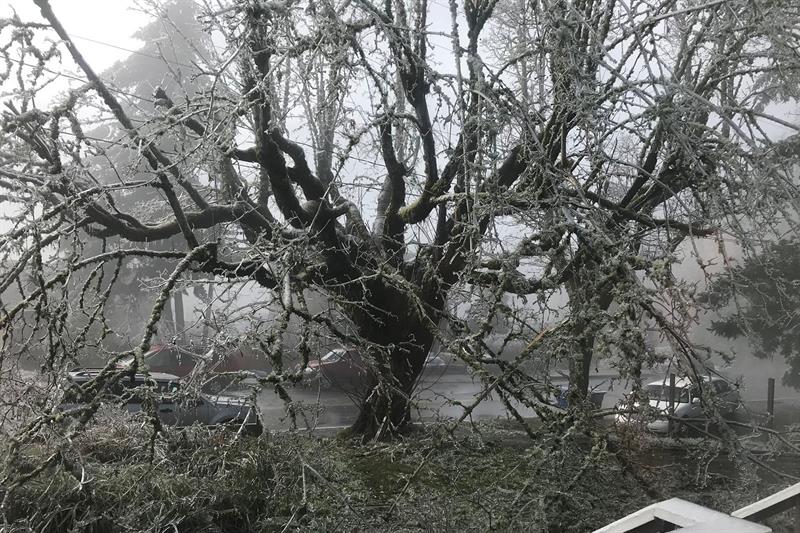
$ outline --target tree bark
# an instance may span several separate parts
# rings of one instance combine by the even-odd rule
[[[173,294],[174,304],[175,330],[177,339],[182,342],[185,341],[185,317],[183,301],[183,294],[181,291],[177,291]]]
[[[569,370],[570,378],[570,405],[573,406],[581,405],[587,400],[589,388],[589,380],[591,369],[591,364],[594,353],[594,347],[595,335],[582,332],[576,332],[578,349],[574,357],[570,358],[570,366]]]
[[[574,323],[572,329],[573,338],[576,346],[576,351],[569,361],[570,388],[569,393],[569,402],[571,406],[581,406],[587,401],[589,390],[589,383],[596,335],[602,324],[597,322],[608,309],[613,301],[610,285],[602,286],[598,283],[600,276],[598,263],[593,259],[589,258],[585,263],[577,268],[581,269],[567,285],[570,301],[570,310]]]
[[[415,386],[424,367],[425,361],[432,344],[433,337],[428,333],[423,343],[414,342],[415,347],[411,350],[397,348],[389,352],[390,365],[379,372],[370,386],[366,388],[358,417],[350,429],[351,434],[359,436],[364,440],[380,440],[393,436],[411,421],[411,402]]]
[[[427,286],[427,290],[412,294],[389,283],[374,282],[365,294],[368,304],[351,308],[351,317],[358,326],[360,336],[375,346],[364,353],[371,366],[370,381],[364,389],[360,404],[361,411],[349,432],[365,441],[390,437],[398,432],[410,421],[412,395],[434,340],[434,330],[439,321],[444,302],[444,295],[440,288],[432,285]]]
[[[172,298],[168,298],[165,303],[162,311],[161,330],[160,336],[162,342],[166,343],[170,338],[174,336],[176,331],[174,319],[173,307],[171,302]]]

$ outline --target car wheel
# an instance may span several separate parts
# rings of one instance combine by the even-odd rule
[[[687,436],[689,432],[689,428],[686,423],[680,420],[674,420],[672,423],[672,432],[671,436],[678,438]]]
[[[253,437],[258,437],[262,435],[264,429],[262,423],[260,422],[246,426],[244,430],[247,435]]]
[[[232,433],[237,434],[242,424],[241,420],[232,419],[228,419],[223,421],[218,424],[218,427],[222,428],[224,431]]]

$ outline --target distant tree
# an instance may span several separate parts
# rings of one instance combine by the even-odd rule
[[[783,384],[800,389],[800,241],[793,238],[768,244],[757,254],[746,257],[741,263],[732,265],[721,275],[717,277],[703,298],[714,309],[722,312],[723,318],[712,322],[711,330],[716,334],[729,339],[745,337],[754,349],[755,356],[764,359],[782,355],[789,367],[782,378]]]
[[[208,88],[208,81],[197,76],[197,71],[211,56],[209,38],[198,21],[199,7],[193,0],[171,0],[167,2],[142,4],[153,13],[153,20],[137,31],[133,37],[143,42],[143,46],[99,74],[121,96],[120,102],[127,113],[134,114],[145,121],[139,126],[143,131],[159,127],[159,99],[154,93],[158,90],[167,91],[176,99],[191,100]],[[131,338],[139,335],[150,313],[152,305],[145,297],[148,293],[146,285],[158,285],[158,280],[171,268],[168,260],[153,258],[140,258],[135,262],[124,265],[106,313],[108,332],[116,334],[109,346],[129,345]],[[119,141],[127,135],[113,118],[107,117],[101,123],[86,132],[87,140],[97,155],[87,159],[99,181],[110,184],[118,180],[119,175],[131,174],[134,179],[146,180],[147,174],[135,169],[137,156]],[[185,289],[177,287],[165,303],[159,342],[185,341],[186,328],[184,302]],[[116,204],[120,210],[128,212],[149,212],[160,218],[168,214],[156,188],[135,188],[117,199]],[[87,241],[87,254],[98,253],[102,247],[118,247],[119,239],[116,235]],[[162,151],[174,153],[181,141],[180,137],[166,138],[162,136],[156,142]],[[171,250],[181,245],[171,238],[147,244],[153,250]],[[208,295],[198,286],[199,297],[208,302]]]

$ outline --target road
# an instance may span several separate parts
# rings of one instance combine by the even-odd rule
[[[456,368],[424,373],[414,395],[412,415],[418,421],[449,420],[460,418],[466,407],[472,405],[484,389],[479,378],[473,378],[464,368]],[[354,398],[336,388],[313,386],[298,386],[288,391],[292,398],[298,427],[306,429],[340,428],[350,425],[359,413]],[[262,415],[265,426],[274,430],[288,429],[292,426],[285,405],[271,389],[265,389],[258,397],[257,403]],[[506,410],[496,393],[489,395],[475,407],[471,413],[472,420],[492,419],[506,416]],[[590,387],[597,390],[609,390],[611,376],[594,375],[590,381]],[[612,406],[621,398],[624,391],[618,384],[607,392],[603,405]],[[535,417],[535,412],[524,406],[514,405],[524,417]],[[567,384],[566,377],[556,376],[551,378],[554,385]]]
[[[462,416],[466,407],[473,404],[484,388],[479,379],[472,376],[463,368],[455,366],[442,370],[424,373],[414,395],[412,415],[417,421],[454,420]],[[354,398],[338,389],[332,388],[298,386],[289,390],[293,403],[298,429],[321,430],[346,427],[354,421],[359,411]],[[266,389],[259,394],[257,401],[265,426],[278,431],[292,428],[285,405],[271,389]],[[615,406],[630,389],[626,383],[615,379],[614,373],[599,371],[590,376],[590,389],[606,392],[601,406],[607,408]],[[504,404],[495,393],[487,396],[471,412],[470,419],[474,421],[508,417]],[[766,383],[753,383],[742,391],[746,411],[758,416],[766,411]],[[776,412],[788,422],[796,421],[800,399],[800,394],[776,397]],[[535,412],[528,407],[514,404],[523,417],[536,417]],[[565,376],[555,375],[550,377],[554,386],[568,384]],[[642,378],[644,382],[661,379],[663,375],[651,374]]]

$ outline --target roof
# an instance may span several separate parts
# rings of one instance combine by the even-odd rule
[[[691,387],[694,383],[689,378],[684,377],[680,378],[676,378],[675,385],[676,388],[686,388]],[[646,384],[649,386],[654,385],[661,386],[668,386],[670,383],[669,376]],[[725,378],[718,376],[713,376],[703,375],[699,377],[705,382],[726,381]]]
[[[136,373],[134,377],[135,381],[144,381],[148,379],[156,381],[180,381],[179,377],[175,375],[161,372],[149,372],[146,377],[144,373]],[[70,378],[83,377],[94,378],[102,372],[103,368],[78,368],[70,371],[69,374]]]

